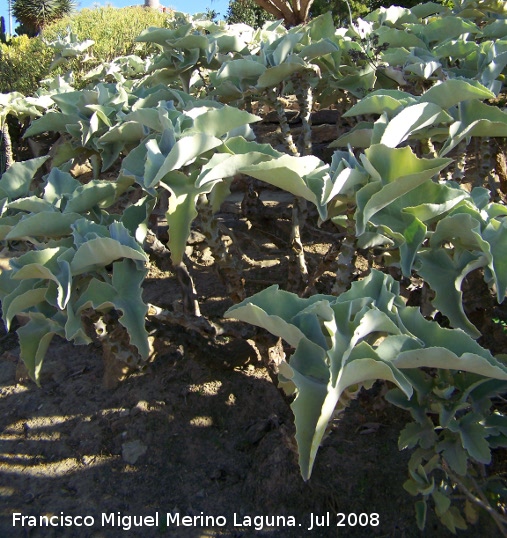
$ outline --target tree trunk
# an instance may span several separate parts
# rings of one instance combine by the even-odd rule
[[[274,16],[279,19],[283,19],[287,26],[295,26],[307,22],[310,8],[314,0],[254,0],[258,5]]]

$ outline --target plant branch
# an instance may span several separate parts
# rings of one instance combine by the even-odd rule
[[[470,501],[484,509],[493,519],[499,529],[502,536],[507,538],[507,531],[505,527],[507,524],[507,518],[502,516],[491,506],[475,481],[472,477],[469,477],[473,482],[479,497],[473,494],[455,473],[450,468],[446,461],[442,457],[441,461],[442,467],[447,474],[456,484],[459,488]]]
[[[5,170],[9,169],[14,162],[12,146],[12,142],[8,128],[7,118],[2,122],[1,130],[3,141],[5,156]]]

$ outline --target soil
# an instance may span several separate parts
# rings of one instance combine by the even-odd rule
[[[77,347],[55,338],[44,361],[40,388],[28,379],[20,359],[16,335],[11,333],[1,336],[0,377],[0,537],[147,537],[170,536],[189,538],[222,536],[237,537],[364,537],[403,538],[452,536],[430,512],[425,533],[419,532],[415,524],[414,501],[403,488],[410,453],[398,451],[397,439],[409,416],[383,401],[383,384],[361,394],[333,423],[332,430],[319,451],[311,480],[305,483],[300,477],[294,441],[294,426],[289,400],[276,385],[276,365],[285,351],[275,339],[245,326],[235,327],[235,336],[214,344],[192,329],[176,323],[150,325],[156,335],[154,356],[144,369],[120,373],[103,360],[100,346]],[[287,277],[287,253],[289,201],[270,190],[263,193],[266,205],[272,204],[270,221],[249,230],[233,195],[219,216],[223,224],[233,229],[241,249],[252,259],[271,263],[246,267],[243,275],[248,296],[275,282],[283,284]],[[203,315],[218,322],[231,302],[213,267],[207,250],[196,233],[188,253]],[[171,310],[180,298],[180,289],[172,268],[152,265],[145,287],[145,300]],[[13,513],[23,516],[89,516],[90,527],[46,526],[13,525]],[[309,225],[304,238],[311,267],[315,267],[329,247],[329,235]],[[460,535],[467,537],[498,535],[490,519],[482,515],[478,524]],[[176,514],[193,517],[196,525],[175,527]],[[128,528],[129,519],[144,517],[144,526]],[[317,285],[323,292],[331,279],[325,275]],[[498,347],[506,344],[490,334]]]

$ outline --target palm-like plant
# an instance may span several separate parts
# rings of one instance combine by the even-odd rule
[[[256,4],[257,4],[278,19],[283,19],[286,25],[291,26],[295,26],[299,24],[307,22],[309,15],[310,8],[314,0],[254,0]]]
[[[46,25],[62,17],[71,13],[75,7],[73,0],[14,0],[12,4],[12,13],[28,35],[33,36],[38,35]]]

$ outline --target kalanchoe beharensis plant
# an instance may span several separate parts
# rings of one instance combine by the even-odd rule
[[[388,380],[395,384],[408,399],[412,397],[414,386],[410,372],[421,367],[467,371],[481,376],[507,381],[507,367],[496,359],[463,331],[446,329],[424,319],[418,308],[406,306],[399,295],[399,284],[390,277],[374,270],[366,279],[353,283],[351,289],[337,297],[318,294],[304,300],[273,286],[230,308],[225,315],[265,328],[295,348],[293,355],[280,366],[280,381],[286,392],[297,395],[291,406],[295,416],[300,468],[305,480],[310,478],[317,451],[344,391],[361,385],[369,387],[378,379]]]
[[[54,167],[45,179],[41,193],[30,189],[33,176],[47,158],[44,157],[14,164],[0,179],[0,192],[2,199],[0,222],[1,239],[10,242],[17,241],[27,246],[27,252],[10,260],[11,269],[0,274],[0,294],[3,318],[8,330],[16,318],[22,323],[17,330],[20,343],[20,354],[32,378],[39,384],[43,360],[53,336],[57,335],[78,344],[90,343],[94,334],[90,324],[117,311],[119,322],[129,336],[122,335],[124,354],[131,366],[148,358],[150,350],[145,324],[146,306],[142,299],[141,284],[146,273],[147,255],[128,229],[136,231],[143,220],[135,210],[127,210],[121,219],[107,214],[100,208],[109,206],[117,197],[118,185],[111,182],[98,180],[82,185],[69,174]]]
[[[20,114],[35,116],[48,112],[29,127],[28,136],[58,130],[66,140],[52,153],[52,169],[37,189],[46,157],[13,164],[0,180],[0,239],[26,249],[0,277],[0,296],[6,326],[17,324],[22,356],[32,377],[40,382],[40,368],[51,338],[55,334],[79,344],[98,338],[106,352],[129,362],[142,362],[151,352],[145,316],[166,323],[179,323],[213,339],[217,331],[200,312],[195,287],[186,266],[185,250],[191,227],[198,226],[205,236],[230,297],[236,304],[227,315],[270,330],[294,348],[294,354],[280,367],[280,384],[293,396],[301,472],[308,479],[327,426],[357,392],[381,378],[397,386],[387,395],[390,402],[411,411],[414,421],[401,432],[400,448],[415,448],[405,489],[423,499],[416,504],[419,527],[424,527],[427,506],[432,504],[443,523],[452,531],[463,526],[463,518],[451,502],[454,492],[465,495],[465,519],[473,521],[476,505],[487,510],[502,526],[493,497],[500,482],[478,480],[475,469],[489,462],[491,448],[505,445],[507,428],[494,396],[506,389],[507,367],[474,341],[480,332],[468,319],[462,304],[461,282],[477,268],[501,303],[506,293],[506,204],[492,202],[485,188],[469,190],[456,183],[441,181],[451,151],[466,145],[470,137],[506,136],[507,114],[490,102],[502,87],[507,57],[505,20],[488,16],[478,24],[479,11],[495,2],[474,3],[473,20],[436,4],[378,10],[349,28],[337,31],[329,14],[287,31],[278,22],[244,33],[221,24],[179,18],[171,29],[149,29],[139,39],[159,46],[161,53],[143,62],[134,56],[119,59],[90,73],[89,81],[110,79],[80,92],[58,81],[36,102],[11,93],[1,101],[0,118],[18,106]],[[295,195],[294,208],[292,281],[306,299],[273,287],[245,300],[241,256],[223,240],[229,232],[215,217],[235,175],[241,172]],[[184,313],[144,303],[140,292],[148,258],[142,245],[149,228],[148,219],[158,204],[169,226],[167,253],[182,285]],[[357,248],[381,250],[407,279],[416,273],[437,293],[432,305],[446,315],[453,329],[444,329],[402,302],[398,283],[378,271],[351,285]],[[368,118],[335,143],[349,150],[336,152],[328,165],[312,154],[311,110],[350,96],[361,99],[346,115]],[[341,231],[314,272],[306,270],[302,240],[306,201],[315,205],[321,222],[331,218]],[[266,102],[277,112],[285,141],[285,153],[254,141],[249,124],[261,118],[240,109],[253,99]],[[67,173],[77,157],[91,158],[96,178],[83,185]],[[108,207],[129,188],[144,196],[120,215],[108,214]],[[296,96],[303,132],[298,139],[287,119],[285,97]],[[336,273],[333,295],[313,295],[313,286],[326,269]],[[119,166],[121,172],[115,181],[99,180],[99,172]],[[85,46],[67,41],[61,53],[74,55]],[[462,158],[452,178],[462,180],[467,172]],[[488,175],[486,159],[480,169]]]
[[[507,536],[507,518],[501,512],[507,489],[500,476],[494,474],[488,475],[484,466],[492,462],[492,449],[507,446],[507,418],[493,401],[507,390],[506,380],[489,379],[470,372],[441,369],[429,370],[415,370],[407,373],[414,388],[413,396],[408,397],[396,388],[386,393],[386,399],[391,403],[410,412],[413,422],[407,424],[400,434],[399,449],[415,449],[409,463],[409,477],[403,486],[411,495],[421,497],[415,504],[417,525],[422,531],[425,526],[428,506],[433,505],[435,512],[443,524],[453,533],[458,529],[467,529],[467,522],[473,524],[478,521],[480,511],[485,510],[494,520],[502,536]]]

